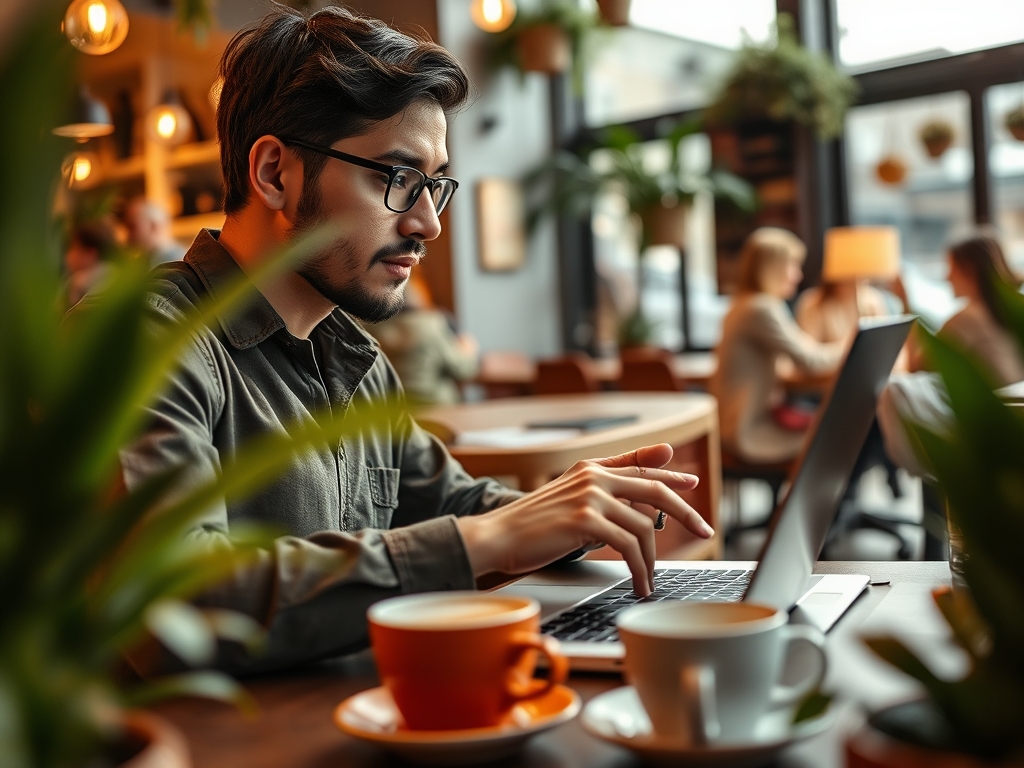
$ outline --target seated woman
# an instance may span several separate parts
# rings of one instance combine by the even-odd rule
[[[937,335],[972,353],[992,375],[995,385],[999,387],[1024,380],[1024,361],[1012,336],[1007,330],[997,312],[995,302],[995,283],[1000,281],[1016,289],[1020,288],[1020,281],[1009,268],[999,243],[990,236],[977,236],[952,245],[948,253],[949,279],[956,297],[966,299],[966,306],[943,325]],[[918,355],[915,368],[925,367]]]
[[[766,227],[754,231],[744,244],[740,257],[738,292],[724,321],[722,338],[717,351],[718,367],[708,387],[718,400],[722,446],[741,459],[751,464],[767,464],[787,461],[795,457],[801,449],[805,430],[787,420],[784,411],[785,394],[775,368],[780,357],[788,357],[800,371],[818,373],[834,370],[844,354],[846,341],[821,344],[798,327],[786,303],[794,294],[802,277],[802,264],[806,254],[806,247],[795,235],[782,229]]]

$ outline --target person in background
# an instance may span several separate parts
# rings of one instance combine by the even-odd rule
[[[128,245],[141,251],[144,256],[148,258],[151,266],[167,262],[182,260],[187,250],[173,238],[171,231],[171,219],[167,210],[155,202],[142,197],[136,197],[129,201],[125,208],[123,219],[128,235]]]
[[[799,453],[810,420],[787,407],[784,390],[777,374],[778,359],[788,357],[799,371],[819,373],[837,368],[846,348],[846,339],[822,344],[799,328],[785,302],[794,296],[801,278],[806,249],[797,236],[781,228],[765,227],[757,230],[748,237],[741,251],[737,294],[724,321],[722,337],[717,350],[718,367],[709,384],[709,389],[718,399],[722,446],[741,459],[751,464],[767,464],[788,461]]]
[[[77,225],[71,232],[64,257],[64,264],[67,276],[64,298],[68,308],[74,306],[89,292],[101,286],[109,271],[109,262],[118,246],[113,227],[104,221],[98,220]]]
[[[397,372],[412,407],[455,403],[461,400],[459,382],[470,379],[477,374],[479,345],[471,335],[455,332],[446,314],[434,306],[425,283],[415,274],[406,285],[404,306],[398,314],[380,323],[367,325],[367,329],[378,341]]]
[[[1018,291],[1021,281],[1010,269],[998,241],[986,234],[957,242],[948,251],[949,278],[955,297],[967,300],[964,308],[948,320],[938,332],[938,336],[973,354],[991,374],[996,385],[1003,386],[1024,380],[1024,361],[1015,342],[998,313],[995,302],[996,283],[1001,282]],[[919,353],[915,352],[913,368],[918,370],[927,366]]]
[[[860,318],[873,317],[882,317],[901,313],[900,301],[895,295],[886,293],[864,281],[850,281],[826,282],[800,292],[795,309],[796,321],[803,330],[820,342],[848,341],[856,334]]]
[[[995,304],[995,286],[998,280],[1018,290],[1021,282],[1009,268],[999,242],[991,236],[979,235],[955,243],[948,251],[949,279],[956,297],[966,299],[966,306],[946,322],[938,332],[938,336],[968,352],[989,372],[993,386],[997,388],[1024,380],[1024,361],[1013,337],[1004,324]],[[920,350],[915,348],[911,355],[911,372],[892,376],[880,396],[877,413],[887,452],[897,464],[915,475],[927,477],[928,473],[915,453],[904,422],[916,423],[938,431],[947,430],[954,420],[942,378],[929,370]]]

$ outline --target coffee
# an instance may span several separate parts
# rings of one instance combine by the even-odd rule
[[[488,626],[516,620],[516,611],[524,611],[524,606],[518,601],[502,598],[479,597],[466,599],[449,599],[448,594],[432,599],[426,599],[377,611],[374,616],[375,623],[397,628],[430,630],[459,629]]]
[[[368,614],[371,641],[380,677],[390,692],[407,728],[418,730],[447,730],[489,727],[510,722],[513,708],[520,701],[540,697],[565,680],[568,669],[566,660],[559,654],[556,640],[539,634],[539,604],[530,598],[470,592],[451,592],[410,595],[386,600],[371,607]],[[533,679],[537,653],[544,653],[551,671],[548,680]]]

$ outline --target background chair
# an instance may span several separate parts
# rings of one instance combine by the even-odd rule
[[[590,357],[582,353],[570,353],[563,356],[538,361],[534,391],[539,395],[581,393],[596,392],[600,389],[599,381],[593,369],[593,362]]]
[[[775,509],[778,505],[783,484],[787,482],[796,463],[796,459],[775,464],[749,464],[723,447],[721,468],[724,494],[730,500],[730,504],[736,515],[736,524],[729,527],[725,534],[726,544],[733,543],[737,535],[753,530],[767,528]],[[757,480],[765,483],[770,487],[772,498],[771,508],[764,518],[753,522],[741,523],[740,484],[742,480]]]
[[[669,362],[661,357],[637,358],[623,357],[621,361],[621,371],[619,383],[619,388],[624,391],[638,392],[649,391],[681,391],[682,387],[677,379]]]

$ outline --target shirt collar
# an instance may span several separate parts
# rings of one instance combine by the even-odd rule
[[[248,298],[232,311],[218,315],[218,320],[228,341],[237,349],[246,349],[255,346],[286,327],[285,323],[259,290],[253,290]],[[245,278],[245,274],[224,247],[219,244],[219,230],[202,229],[183,259],[194,269],[215,302],[219,298],[217,290],[226,291]],[[317,328],[330,330],[344,342],[375,347],[377,342],[343,311],[336,308]]]

